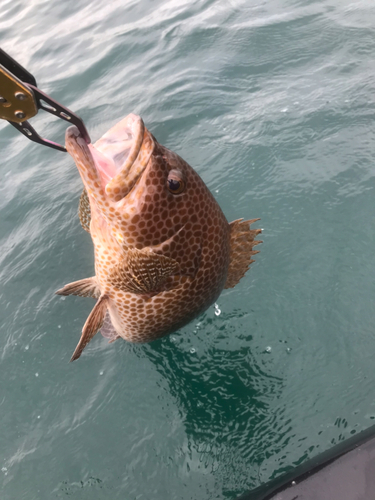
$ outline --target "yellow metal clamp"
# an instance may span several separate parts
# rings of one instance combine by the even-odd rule
[[[28,120],[37,114],[40,108],[52,114],[77,127],[81,135],[87,143],[90,143],[90,138],[84,123],[81,118],[64,106],[40,90],[37,86],[35,77],[24,68],[14,59],[0,48],[0,119],[6,120],[21,133],[31,140],[40,144],[62,151],[66,152],[66,148],[62,145],[50,140],[41,137],[31,125]]]
[[[12,122],[21,123],[36,115],[38,111],[36,100],[33,92],[28,86],[16,77],[0,64],[0,119],[4,119]]]

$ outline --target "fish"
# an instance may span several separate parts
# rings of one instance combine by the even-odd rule
[[[67,128],[65,140],[67,150],[74,160],[84,185],[79,205],[79,216],[83,229],[90,233],[94,247],[95,263],[95,276],[70,283],[57,291],[57,295],[74,295],[93,298],[97,301],[83,327],[81,337],[70,361],[80,358],[85,347],[98,331],[111,342],[119,338],[135,343],[149,342],[176,331],[197,317],[216,301],[223,289],[234,287],[245,274],[258,251],[253,248],[262,242],[255,239],[262,230],[249,227],[259,219],[246,220],[238,219],[229,223],[217,202],[197,172],[177,154],[160,144],[145,126],[142,118],[130,113],[93,144],[87,144],[76,126]]]

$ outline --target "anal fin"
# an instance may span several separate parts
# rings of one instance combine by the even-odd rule
[[[260,251],[252,249],[257,245],[263,241],[255,240],[256,236],[262,232],[261,229],[250,229],[250,225],[260,219],[254,219],[245,221],[241,218],[230,223],[231,232],[230,235],[230,261],[227,278],[224,288],[226,289],[234,287],[246,273],[250,265],[255,260],[251,258]]]
[[[100,298],[100,292],[96,278],[97,277],[92,277],[70,283],[55,292],[56,294],[66,296],[70,295],[74,295],[84,297]]]
[[[101,327],[100,331],[103,337],[108,339],[109,343],[110,343],[119,338],[119,336],[115,328],[112,323],[109,312],[109,310],[107,309],[102,327]]]
[[[87,319],[82,330],[82,334],[79,342],[74,352],[70,361],[74,361],[80,357],[84,349],[91,339],[92,339],[102,326],[103,324],[108,306],[108,296],[102,295],[98,300],[90,314]]]

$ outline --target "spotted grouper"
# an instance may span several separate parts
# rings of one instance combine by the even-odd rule
[[[81,224],[91,235],[95,253],[95,276],[71,283],[56,292],[61,295],[74,295],[94,297],[97,301],[84,325],[81,337],[71,359],[78,359],[86,345],[99,330],[111,341],[121,337],[127,341],[141,343],[151,341],[164,336],[187,324],[214,303],[224,288],[234,287],[247,271],[254,255],[257,251],[253,249],[260,241],[255,239],[261,229],[250,229],[250,224],[259,219],[247,220],[238,219],[229,224],[219,206],[201,178],[183,159],[157,142],[138,115],[130,114],[107,132],[94,145],[87,144],[76,127],[70,127],[66,133],[66,147],[76,164],[84,184],[79,210]]]

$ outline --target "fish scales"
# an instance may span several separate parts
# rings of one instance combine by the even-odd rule
[[[64,295],[70,294],[95,297],[100,304],[94,314],[95,321],[87,322],[72,360],[80,356],[84,347],[100,327],[103,335],[112,341],[120,337],[131,342],[148,342],[168,334],[187,324],[216,301],[224,287],[233,287],[244,275],[257,251],[253,249],[260,241],[254,239],[262,230],[249,228],[252,221],[237,220],[229,224],[215,199],[194,169],[175,153],[160,145],[136,115],[130,115],[111,129],[93,145],[87,145],[76,127],[70,127],[66,134],[66,148],[75,161],[85,187],[80,203],[80,217],[83,228],[90,231],[95,251],[95,277],[68,284],[56,293]],[[88,331],[90,324],[95,331]]]

